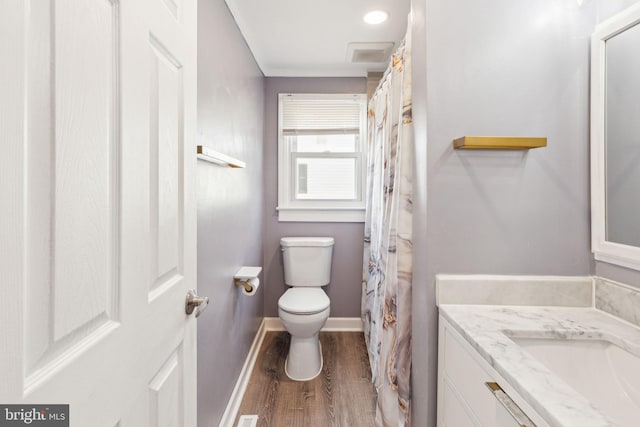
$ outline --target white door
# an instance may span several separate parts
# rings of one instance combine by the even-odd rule
[[[0,404],[70,404],[71,426],[196,426],[196,318],[185,315],[185,295],[196,283],[195,125],[196,111],[196,0],[1,0],[0,9],[0,251]]]

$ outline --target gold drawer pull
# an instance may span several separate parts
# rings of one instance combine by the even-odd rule
[[[486,382],[485,384],[490,390],[505,409],[518,423],[522,427],[537,427],[522,410],[517,405],[500,386],[497,382]]]

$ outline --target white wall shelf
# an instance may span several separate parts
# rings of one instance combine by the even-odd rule
[[[205,147],[201,145],[197,145],[197,156],[199,159],[207,161],[216,164],[233,168],[246,168],[246,163],[242,161],[218,152],[214,150]]]

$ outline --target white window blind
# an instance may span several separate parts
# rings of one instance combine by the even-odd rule
[[[361,103],[356,99],[302,99],[291,96],[282,98],[282,130],[285,135],[305,134],[314,133],[320,134],[333,133],[351,133],[356,134],[360,132],[361,114]]]

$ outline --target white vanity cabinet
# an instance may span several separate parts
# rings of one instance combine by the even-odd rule
[[[548,425],[509,385],[453,327],[446,319],[440,316],[439,327],[438,360],[438,404],[437,423],[438,427],[505,427],[528,426],[544,427]]]

